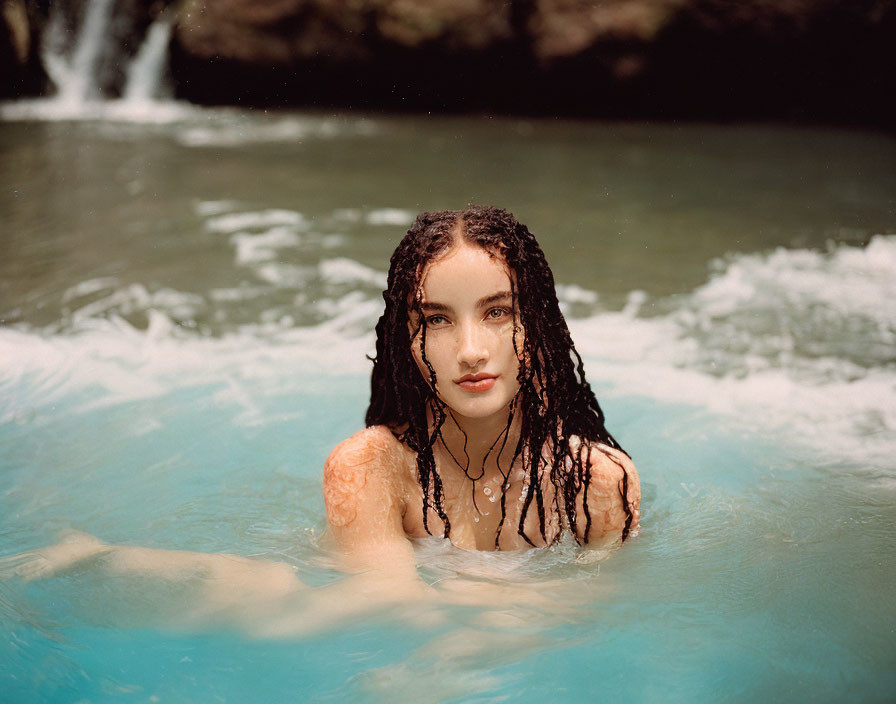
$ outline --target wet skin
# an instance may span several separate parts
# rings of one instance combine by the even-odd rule
[[[425,269],[422,278],[421,307],[427,322],[425,356],[435,373],[437,394],[452,411],[454,417],[468,432],[486,438],[493,428],[503,429],[506,424],[509,404],[519,390],[517,379],[523,342],[522,328],[516,322],[510,275],[503,260],[478,247],[460,244]],[[425,363],[422,331],[418,331],[411,344],[415,360],[422,376],[429,381],[431,374]],[[417,327],[420,321],[415,314],[411,322]]]

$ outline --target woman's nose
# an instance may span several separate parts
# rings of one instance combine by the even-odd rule
[[[489,354],[485,339],[485,335],[474,325],[466,325],[460,327],[460,337],[457,358],[460,365],[473,368],[488,361]]]

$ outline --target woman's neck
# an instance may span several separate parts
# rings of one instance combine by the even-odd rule
[[[446,408],[446,418],[440,429],[440,436],[436,448],[446,461],[441,462],[444,473],[455,473],[473,479],[481,478],[486,480],[506,475],[509,471],[512,457],[518,443],[520,422],[518,416],[510,420],[509,411],[484,418],[472,419],[458,416]]]

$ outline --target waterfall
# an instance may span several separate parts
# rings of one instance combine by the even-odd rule
[[[116,0],[86,0],[82,17],[73,41],[67,37],[65,11],[59,3],[53,7],[42,45],[42,56],[47,73],[56,89],[56,95],[48,101],[58,113],[74,117],[92,115],[120,104],[130,109],[147,106],[167,93],[163,84],[167,68],[167,55],[172,28],[171,14],[163,11],[149,28],[135,56],[131,59],[122,47],[111,46],[114,23],[120,23],[122,18],[116,17]],[[116,61],[127,65],[114,72],[126,76],[121,93],[123,100],[111,102],[100,77],[109,74],[109,64]],[[139,23],[135,18],[124,18],[131,21],[133,32]]]
[[[151,24],[143,43],[127,71],[127,80],[123,94],[124,100],[128,102],[147,102],[163,96],[163,81],[167,65],[168,48],[172,29],[171,21],[163,14]]]
[[[97,75],[115,0],[89,0],[70,55],[66,56],[63,50],[65,42],[65,19],[62,9],[56,6],[50,21],[44,45],[43,58],[48,73],[57,90],[57,101],[66,105],[73,106],[101,98],[101,92],[97,84]]]
[[[69,84],[60,87],[61,96],[77,102],[101,98],[101,93],[96,80],[104,43],[111,18],[114,0],[91,0],[87,5],[85,16],[80,28],[71,65],[72,70]]]

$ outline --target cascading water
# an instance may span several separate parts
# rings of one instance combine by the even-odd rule
[[[42,53],[47,72],[57,91],[56,100],[64,105],[75,105],[100,98],[100,91],[96,82],[96,76],[114,0],[89,0],[73,46],[68,54],[65,50],[66,38],[66,21],[60,5],[54,7],[46,34]]]
[[[171,14],[164,11],[144,30],[140,18],[127,9],[130,4],[109,0],[86,0],[73,32],[66,8],[63,4],[53,5],[42,43],[42,60],[54,89],[53,97],[37,100],[24,100],[0,106],[0,114],[4,117],[42,117],[75,119],[82,118],[164,119],[169,111],[159,110],[170,93],[165,83],[172,19]],[[126,49],[125,41],[139,39],[139,50],[131,56]],[[122,26],[129,28],[125,38],[120,36]]]
[[[167,53],[171,35],[172,24],[164,13],[150,26],[144,41],[127,71],[127,80],[123,94],[125,102],[145,103],[168,96],[167,88],[164,83],[165,73],[167,65]]]
[[[87,5],[71,62],[68,81],[57,86],[61,99],[78,102],[99,98],[101,93],[96,78],[103,47],[115,0],[92,0]]]

